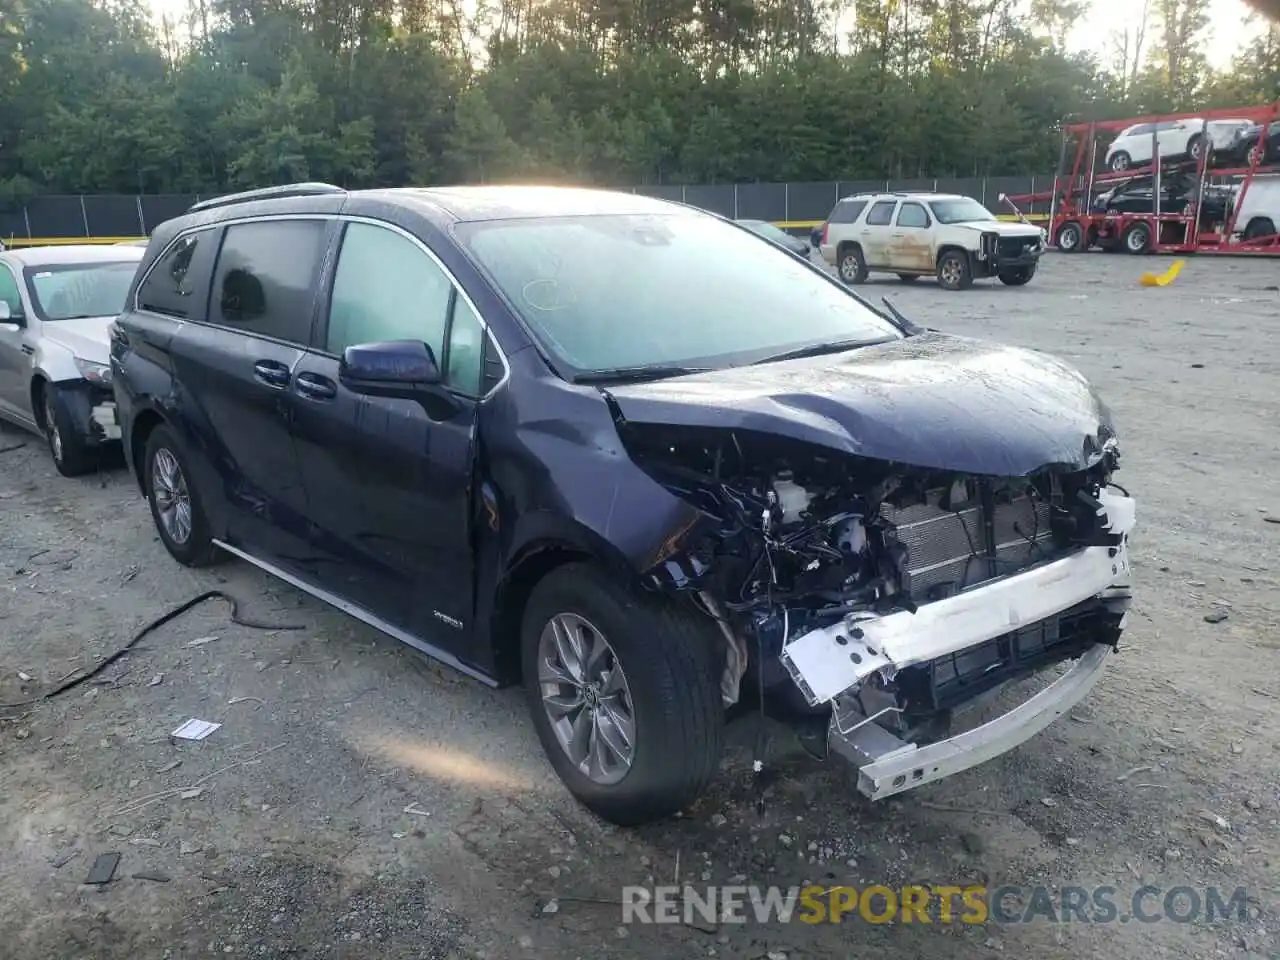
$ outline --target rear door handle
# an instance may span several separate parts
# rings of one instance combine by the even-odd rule
[[[255,378],[266,385],[278,389],[282,389],[288,385],[290,377],[290,370],[285,364],[272,360],[260,360],[254,363]]]
[[[294,379],[294,389],[299,394],[312,400],[328,400],[334,398],[337,392],[336,384],[332,380],[316,374],[303,372]]]

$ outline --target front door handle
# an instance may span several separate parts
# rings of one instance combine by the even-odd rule
[[[272,360],[260,360],[254,363],[255,378],[266,385],[277,389],[281,389],[287,386],[290,378],[290,370],[285,364]]]
[[[299,394],[312,400],[328,400],[334,398],[337,393],[337,386],[332,380],[316,374],[303,372],[294,379],[294,389]]]

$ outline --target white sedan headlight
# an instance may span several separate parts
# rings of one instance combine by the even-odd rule
[[[112,381],[112,372],[110,366],[80,358],[75,358],[75,363],[82,376],[89,382],[104,386],[110,386]]]

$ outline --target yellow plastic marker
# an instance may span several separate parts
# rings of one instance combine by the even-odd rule
[[[1140,286],[1148,287],[1156,286],[1163,287],[1169,285],[1179,274],[1185,262],[1180,259],[1173,262],[1166,272],[1158,275],[1149,271],[1142,274],[1139,279]]]

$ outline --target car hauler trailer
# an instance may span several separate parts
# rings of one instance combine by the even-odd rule
[[[1053,246],[1066,253],[1097,249],[1135,253],[1212,253],[1280,256],[1280,105],[1276,104],[1063,125],[1061,155],[1051,193],[1010,197],[1013,202],[1050,201],[1050,236]],[[1136,126],[1143,136],[1150,127],[1149,160],[1130,166],[1128,157],[1106,156],[1106,135],[1126,134],[1132,143]],[[1129,188],[1142,181],[1150,181],[1150,206],[1139,202],[1138,209],[1117,209],[1112,199],[1126,190],[1139,197],[1143,191]],[[1123,164],[1122,169],[1099,169],[1099,153],[1108,158],[1107,168]],[[1175,149],[1169,149],[1171,132]]]

